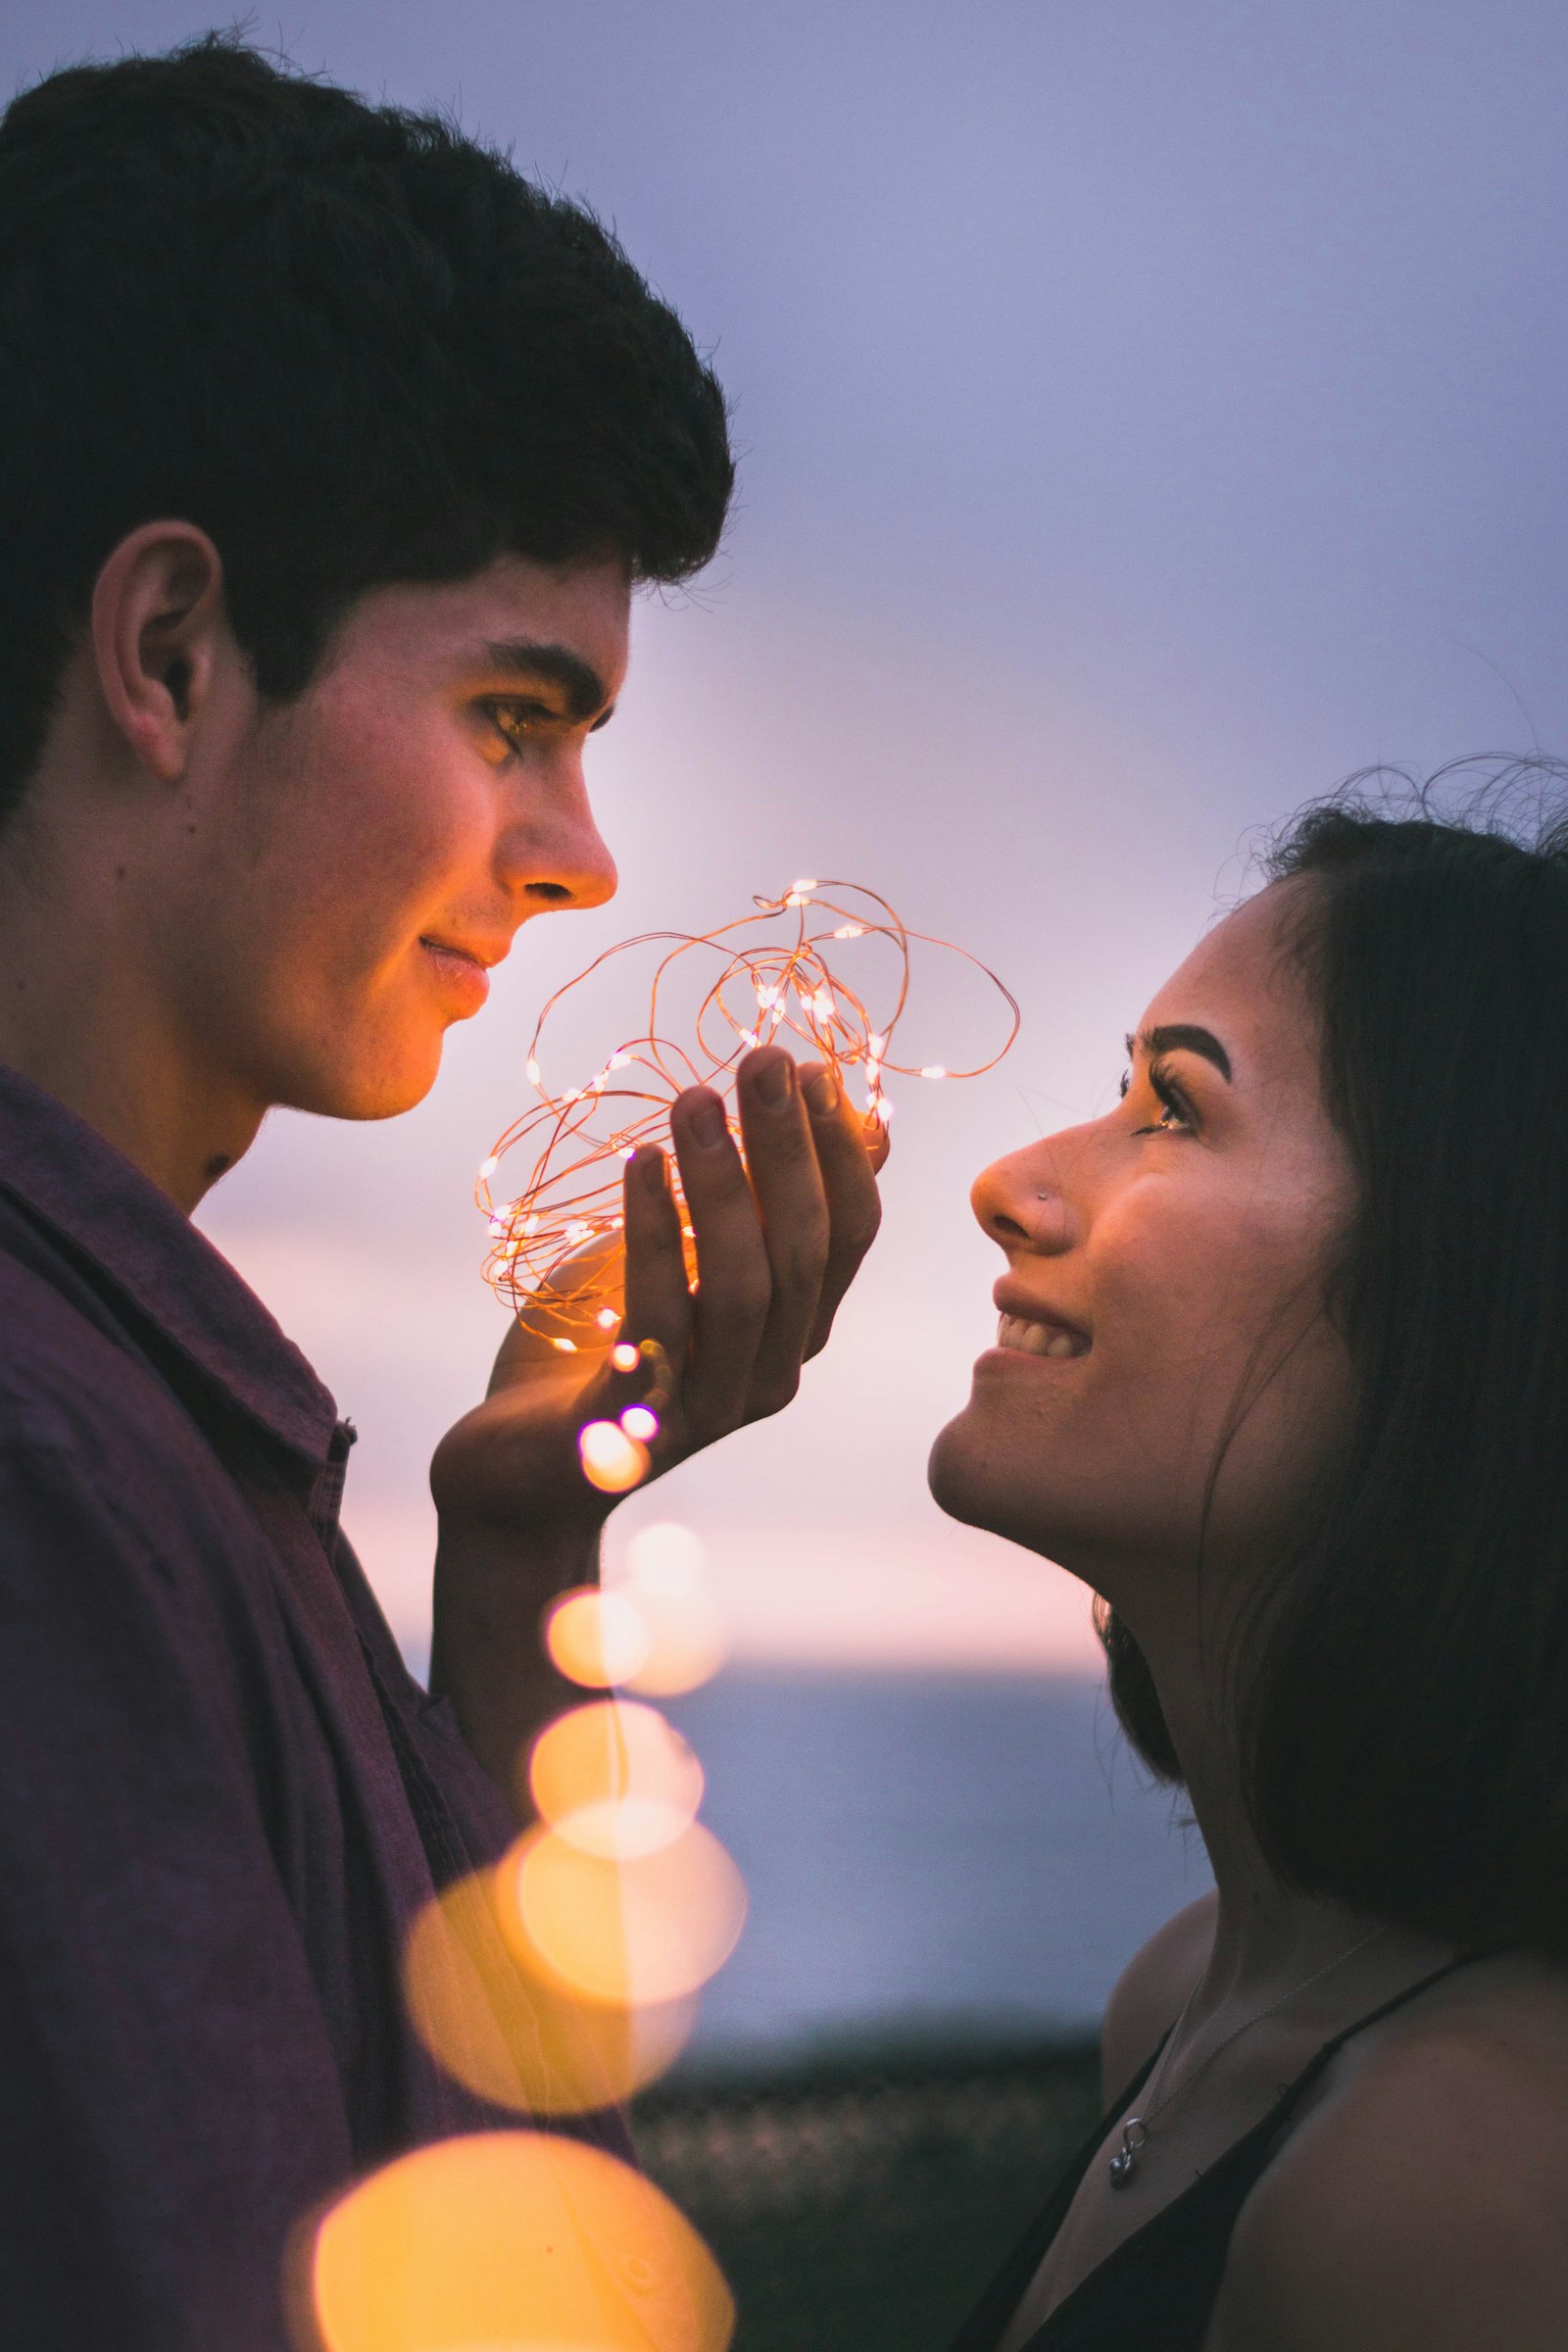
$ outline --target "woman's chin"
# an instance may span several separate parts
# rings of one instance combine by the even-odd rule
[[[928,1458],[927,1482],[936,1504],[953,1519],[1024,1542],[1014,1524],[1018,1499],[1015,1493],[1009,1494],[1004,1461],[1000,1458],[995,1437],[975,1428],[968,1410],[959,1413],[939,1432]]]
[[[927,1481],[932,1497],[949,1517],[994,1534],[1061,1565],[1061,1546],[1071,1539],[1061,1511],[1050,1509],[1039,1492],[1022,1492],[1016,1473],[1016,1460],[995,1429],[987,1430],[968,1408],[956,1416],[939,1432],[928,1458]]]

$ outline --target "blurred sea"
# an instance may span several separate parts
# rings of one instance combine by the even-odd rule
[[[1163,1919],[1212,1883],[1203,1849],[1179,1797],[1151,1784],[1121,1739],[1102,1685],[1087,1677],[877,1675],[732,1668],[708,1687],[664,1706],[699,1754],[709,1778],[704,1816],[744,1871],[752,1905],[741,1946],[709,1989],[686,2068],[766,2063],[861,2047],[995,2044],[1092,2030],[1121,1965]]]

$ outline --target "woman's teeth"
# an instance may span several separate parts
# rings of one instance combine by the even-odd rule
[[[1001,1348],[1054,1358],[1074,1356],[1084,1351],[1077,1336],[1061,1327],[1038,1322],[1004,1313],[999,1319],[998,1344]]]

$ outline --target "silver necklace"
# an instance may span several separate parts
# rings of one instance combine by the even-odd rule
[[[1237,2026],[1163,2098],[1159,2095],[1167,2066],[1178,2042],[1201,1978],[1194,1984],[1162,2050],[1151,2083],[1148,2104],[1142,2113],[1128,2118],[1122,2127],[1120,2147],[1107,2161],[1111,2186],[1122,2187],[1132,2175],[1157,2114],[1180,2098],[1208,2067],[1241,2034],[1279,2009],[1290,1999],[1355,1955],[1388,1931],[1381,1926]]]

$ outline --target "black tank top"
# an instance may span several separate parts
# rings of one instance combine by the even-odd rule
[[[1493,1951],[1461,1954],[1326,2042],[1259,2123],[1084,2278],[1027,2340],[1022,2352],[1124,2352],[1132,2341],[1155,2342],[1162,2352],[1198,2352],[1210,2320],[1233,2229],[1243,2204],[1302,2098],[1344,2043],[1462,1966],[1493,1955]],[[1065,2217],[1076,2189],[1113,2125],[1146,2082],[1168,2034],[1093,2133],[952,2346],[950,2352],[995,2352]]]

